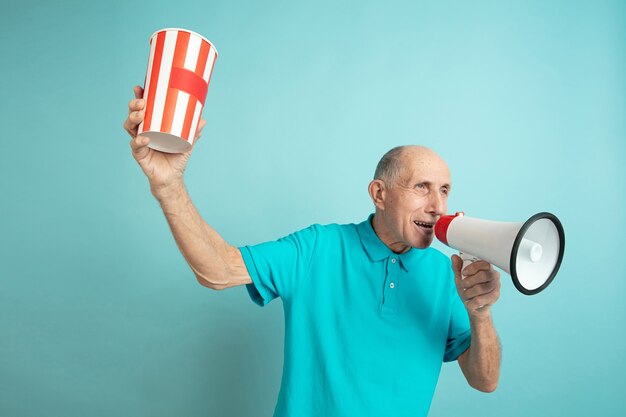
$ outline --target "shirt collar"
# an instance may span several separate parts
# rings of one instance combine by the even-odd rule
[[[418,260],[427,249],[422,249],[412,248],[408,251],[402,254],[396,254],[387,246],[382,242],[374,230],[372,224],[374,213],[369,215],[367,220],[357,225],[357,230],[362,244],[371,261],[376,262],[392,257],[398,258],[402,267],[408,272],[410,269],[414,261]]]

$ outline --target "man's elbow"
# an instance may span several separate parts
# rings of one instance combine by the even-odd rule
[[[485,381],[480,383],[470,384],[473,388],[481,392],[486,393],[492,393],[496,391],[498,385],[498,381],[496,380],[494,381]]]
[[[204,287],[214,290],[221,290],[225,289],[229,287],[227,280],[226,280],[221,277],[225,274],[218,273],[215,271],[208,273],[203,273],[194,269],[194,272],[197,282]]]
[[[204,287],[214,290],[218,290],[216,291],[222,290],[227,288],[229,287],[225,284],[215,280],[207,279],[208,278],[196,276],[197,282]]]

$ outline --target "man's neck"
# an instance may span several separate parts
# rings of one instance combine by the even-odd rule
[[[399,241],[393,241],[393,239],[385,226],[384,222],[381,215],[377,211],[374,215],[371,222],[372,227],[375,233],[382,242],[392,251],[397,254],[402,254],[408,252],[411,248],[411,246]]]

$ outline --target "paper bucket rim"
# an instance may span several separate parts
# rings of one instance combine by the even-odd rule
[[[210,45],[215,51],[216,58],[219,56],[218,52],[214,44],[205,37],[198,33],[191,30],[181,28],[177,28],[169,27],[170,28],[166,28],[160,29],[156,31],[151,35],[149,39],[151,39],[156,35],[161,32],[166,31],[181,31],[190,33],[200,37],[210,44]]]

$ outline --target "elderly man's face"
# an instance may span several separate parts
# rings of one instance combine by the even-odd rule
[[[394,251],[400,253],[407,251],[410,247],[425,248],[431,244],[434,236],[434,223],[447,211],[447,200],[450,189],[450,173],[446,163],[433,152],[426,150],[411,150],[401,157],[403,170],[391,190],[387,187],[384,198],[383,208],[380,212],[383,221],[382,240]]]

